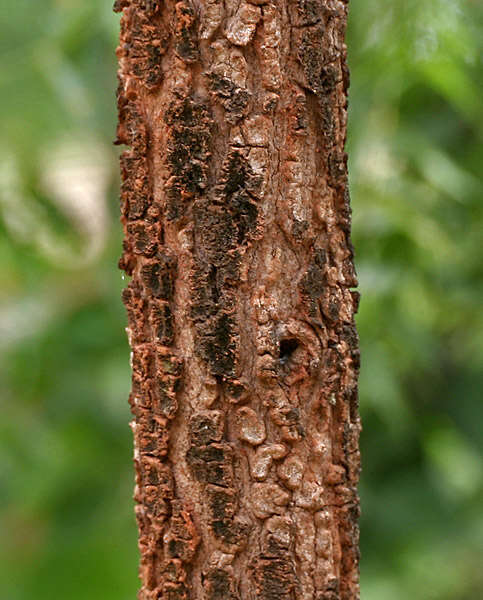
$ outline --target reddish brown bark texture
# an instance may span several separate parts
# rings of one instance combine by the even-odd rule
[[[191,600],[355,600],[358,596],[358,437],[360,428],[357,407],[358,342],[353,320],[358,300],[350,239],[350,219],[345,148],[348,76],[344,41],[347,2],[337,0],[117,0],[115,9],[123,12],[121,23],[118,143],[129,146],[122,155],[122,219],[126,236],[121,266],[132,279],[124,293],[132,352],[133,385],[130,399],[134,418],[137,516],[140,534],[142,599]]]

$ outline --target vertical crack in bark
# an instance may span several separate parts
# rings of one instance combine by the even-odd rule
[[[359,354],[354,318],[358,302],[350,232],[350,212],[345,152],[348,74],[344,41],[348,2],[340,0],[259,1],[255,0],[116,0],[115,10],[122,12],[118,96],[119,120],[117,143],[127,146],[121,157],[121,213],[125,237],[120,265],[132,279],[122,295],[128,314],[128,333],[132,351],[132,406],[136,477],[135,502],[139,530],[141,599],[274,600],[354,600],[358,598],[358,509],[357,485],[359,473],[357,381]]]

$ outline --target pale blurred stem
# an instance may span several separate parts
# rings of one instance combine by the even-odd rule
[[[128,145],[122,156],[122,220],[126,237],[121,265],[132,279],[123,296],[128,312],[133,374],[131,401],[135,442],[136,489],[135,494],[141,556],[141,599],[169,599],[354,600],[358,598],[358,451],[359,421],[357,403],[358,342],[353,320],[358,300],[350,240],[350,215],[345,152],[348,77],[345,46],[346,4],[335,0],[223,3],[219,0],[189,2],[117,0],[115,8],[123,13],[121,23],[118,143]]]

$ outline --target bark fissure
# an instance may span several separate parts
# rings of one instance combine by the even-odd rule
[[[353,600],[358,598],[358,439],[360,427],[357,403],[358,341],[353,319],[358,303],[350,233],[350,213],[345,152],[348,77],[344,39],[348,4],[340,0],[224,0],[117,0],[115,10],[122,11],[118,100],[119,112],[118,143],[128,146],[121,156],[121,207],[125,238],[120,265],[132,279],[123,294],[128,314],[128,333],[132,351],[132,406],[136,476],[135,498],[141,556],[141,599],[276,600]]]

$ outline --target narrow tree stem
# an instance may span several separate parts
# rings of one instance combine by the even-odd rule
[[[131,401],[135,444],[136,489],[135,494],[141,556],[141,600],[356,600],[358,596],[358,439],[360,428],[357,403],[358,341],[353,319],[358,301],[350,235],[350,215],[345,146],[348,75],[344,40],[348,3],[336,0],[116,0],[115,9],[122,12],[119,54],[119,143],[128,146],[121,156],[124,251],[120,265],[132,279],[123,294],[128,313],[133,375]]]

